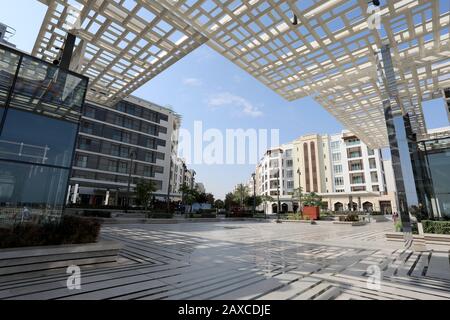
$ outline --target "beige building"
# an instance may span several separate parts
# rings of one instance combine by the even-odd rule
[[[280,212],[288,212],[297,211],[300,205],[299,201],[295,196],[295,192],[300,186],[303,193],[315,192],[323,197],[323,208],[333,211],[380,211],[389,213],[397,211],[395,192],[395,185],[390,161],[383,160],[381,149],[372,150],[349,131],[344,131],[338,134],[330,135],[311,134],[302,136],[290,143],[268,150],[255,169],[257,195],[269,195],[273,201],[265,204],[267,213],[277,213],[280,206]],[[251,177],[247,185],[252,183]]]

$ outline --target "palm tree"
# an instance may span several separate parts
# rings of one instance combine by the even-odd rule
[[[249,195],[249,191],[247,186],[241,183],[242,184],[237,185],[234,195],[239,203],[240,203],[241,207],[244,206],[244,202],[245,198]]]

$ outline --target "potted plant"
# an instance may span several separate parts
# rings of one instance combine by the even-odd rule
[[[312,220],[316,220],[320,219],[320,206],[322,203],[322,197],[313,192],[312,193],[306,194],[302,196],[303,210],[303,215],[308,217]]]

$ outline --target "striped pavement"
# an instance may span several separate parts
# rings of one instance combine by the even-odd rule
[[[102,239],[120,241],[124,246],[117,264],[99,268],[82,268],[81,290],[68,290],[66,284],[68,275],[60,271],[18,280],[0,280],[0,299],[62,299],[66,300],[129,299],[231,299],[339,299],[450,299],[450,259],[448,250],[415,252],[399,243],[385,241],[384,233],[392,230],[392,223],[374,223],[357,227],[321,222],[316,225],[297,223],[247,222],[219,222],[214,223],[185,223],[165,225],[143,224],[107,225],[102,228]],[[380,271],[380,282],[369,281],[374,278],[374,270]]]

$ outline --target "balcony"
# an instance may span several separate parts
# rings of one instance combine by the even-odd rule
[[[364,170],[364,166],[363,165],[362,160],[358,160],[354,161],[349,161],[349,171],[352,172],[356,171],[360,171]]]
[[[350,174],[350,183],[353,184],[364,184],[365,182],[364,175],[360,173],[356,173],[358,174]]]
[[[347,158],[349,159],[353,159],[362,157],[362,152],[360,147],[352,147],[347,150]]]

